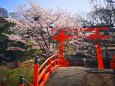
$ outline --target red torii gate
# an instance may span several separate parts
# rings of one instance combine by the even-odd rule
[[[59,34],[51,38],[54,40],[58,40],[59,42],[59,54],[63,56],[64,52],[63,54],[64,45],[64,41],[67,39],[73,37],[65,34],[64,35],[65,30],[61,30]]]
[[[104,69],[104,64],[102,56],[101,47],[102,46],[100,46],[98,41],[100,40],[98,39],[106,39],[111,37],[106,35],[105,36],[99,33],[100,30],[109,30],[109,28],[107,27],[89,27],[91,28],[86,28],[85,30],[86,32],[90,32],[94,30],[96,31],[92,34],[88,36],[87,37],[88,40],[91,40],[97,42],[95,43],[96,51],[96,56],[98,63],[98,69]]]

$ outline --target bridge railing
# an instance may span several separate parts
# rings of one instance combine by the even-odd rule
[[[61,66],[65,67],[69,66],[68,62],[61,56],[57,54],[54,55],[50,57],[40,66],[39,71],[39,75],[38,82],[39,86],[44,86],[45,83],[50,75],[57,67]],[[36,77],[36,76],[35,75],[35,77]]]
[[[68,67],[69,66],[69,62],[65,60],[66,59],[62,56],[58,54],[56,54],[50,57],[39,67],[38,61],[37,60],[37,56],[35,59],[34,63],[33,78],[33,83],[28,86],[44,86],[51,73],[57,68],[60,67]],[[21,80],[21,84],[20,82],[19,86],[24,86],[24,85]]]

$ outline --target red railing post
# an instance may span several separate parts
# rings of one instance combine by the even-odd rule
[[[39,86],[38,80],[39,76],[38,77],[39,71],[38,58],[39,57],[35,56],[34,63],[33,76],[33,86]]]
[[[19,81],[19,86],[24,86],[23,81],[23,75],[21,75]]]

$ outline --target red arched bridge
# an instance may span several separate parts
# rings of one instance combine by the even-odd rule
[[[83,72],[81,69],[81,71],[77,73],[78,68],[77,69],[72,67],[71,68],[68,66],[70,66],[68,61],[64,58],[63,52],[64,44],[64,40],[65,40],[72,37],[72,36],[65,35],[64,32],[66,30],[61,30],[59,34],[53,37],[52,39],[56,39],[59,40],[60,43],[59,48],[59,53],[54,55],[50,57],[40,66],[39,67],[38,61],[36,56],[34,61],[33,76],[33,82],[28,86],[44,86],[46,84],[46,86],[80,86],[84,86],[78,84],[79,81],[80,80],[75,78],[75,74],[78,73],[77,74],[76,78],[78,76],[79,78],[84,76],[81,76],[81,73]],[[98,69],[104,69],[104,65],[102,56],[101,52],[101,48],[98,42],[99,39],[104,38],[109,38],[108,36],[104,36],[99,33],[100,30],[108,30],[107,26],[102,28],[87,28],[83,31],[90,31],[95,30],[95,33],[87,37],[88,40],[92,40],[97,42],[95,42],[96,50],[96,56],[98,65]],[[65,81],[61,80],[61,76],[60,79],[59,78],[57,82],[56,81],[52,84],[52,85],[51,84],[47,85],[46,82],[54,70],[59,68],[60,67],[65,67],[61,69],[65,70],[64,71],[64,72],[60,72],[60,74],[65,74],[65,72],[69,71],[67,74],[68,75],[71,75],[70,78],[71,77],[70,79],[74,81],[76,83],[72,83],[75,85],[73,85],[67,82],[63,82]],[[115,69],[115,57],[114,55],[110,63],[110,67],[111,69]],[[21,76],[20,75],[19,86],[25,86],[23,82],[23,77]],[[58,84],[59,85],[54,85],[55,82],[57,83],[60,82],[59,81],[64,83],[60,85]],[[77,33],[79,32],[75,30],[77,29],[73,30],[76,31]],[[68,69],[64,68],[67,67],[70,69]],[[71,69],[73,70],[74,68],[74,72],[72,71],[71,70]],[[84,75],[85,77],[87,76],[85,75]],[[70,81],[69,79],[67,80]],[[87,70],[86,68],[85,70]],[[72,78],[71,76],[73,76]],[[97,81],[96,83],[98,83]],[[115,84],[113,85],[115,86]],[[86,86],[88,86],[87,84]],[[96,86],[95,84],[94,86]],[[102,86],[101,84],[100,86]],[[72,75],[71,74],[74,74]],[[66,84],[67,83],[69,84]]]

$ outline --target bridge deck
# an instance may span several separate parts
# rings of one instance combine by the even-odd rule
[[[103,70],[98,71],[93,69],[93,71],[90,71],[92,70],[87,68],[81,67],[66,67],[68,68],[64,67],[61,67],[57,69],[57,71],[56,69],[54,73],[52,73],[51,77],[50,77],[45,86],[115,86],[115,74],[111,74],[114,72],[111,70],[105,70],[101,71]]]

